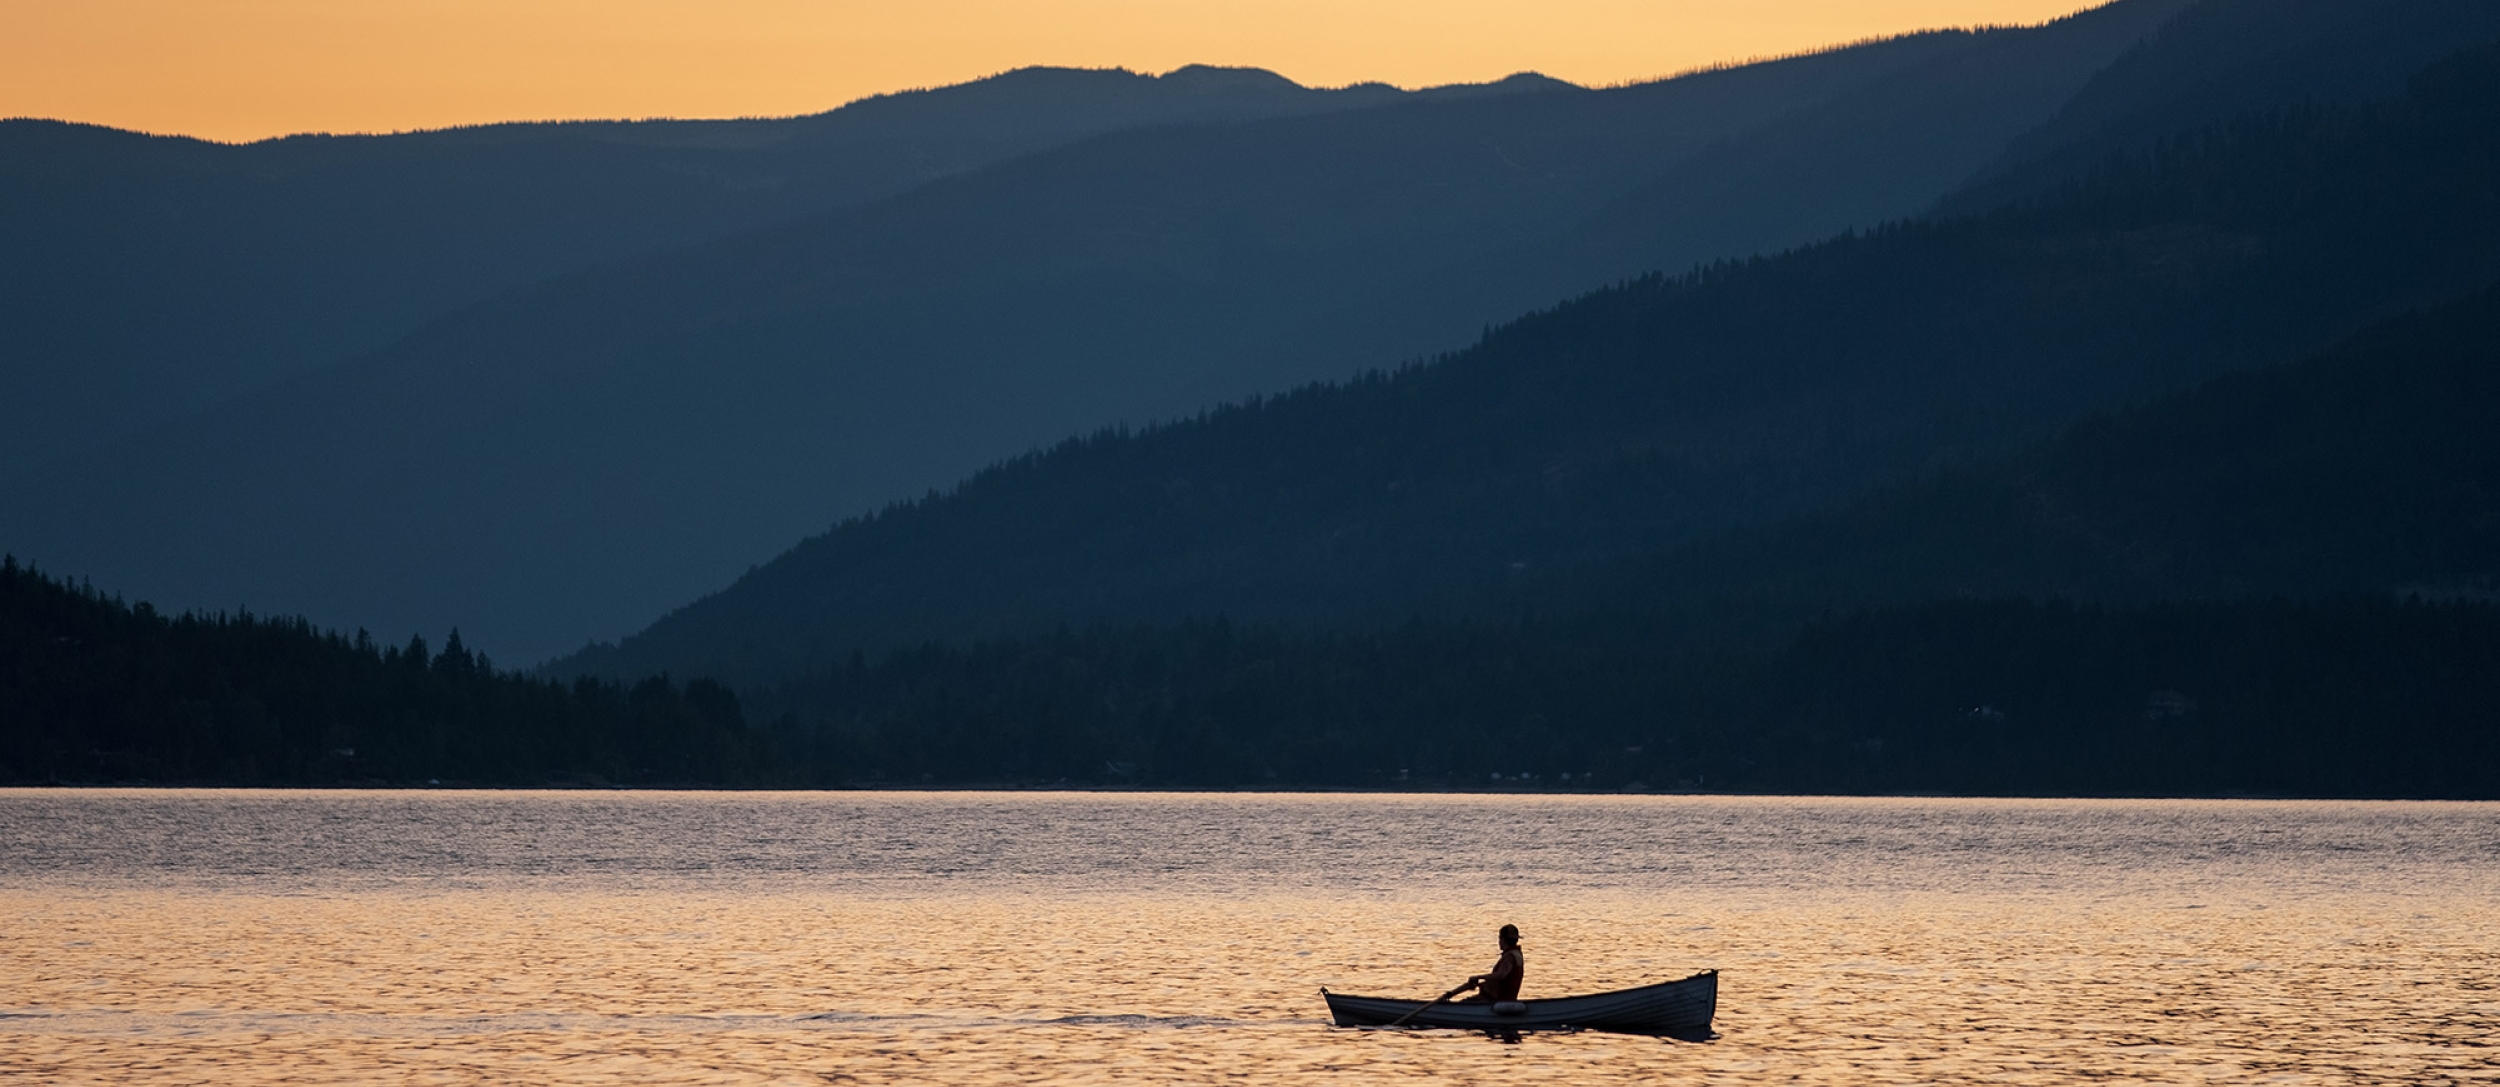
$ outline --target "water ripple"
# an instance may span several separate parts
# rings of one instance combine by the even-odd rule
[[[193,793],[0,791],[0,1068],[28,1082],[73,1084],[652,1083],[1626,1083],[2059,1084],[2096,1079],[2171,1083],[2500,1084],[2500,805],[1318,796]],[[1610,988],[1722,969],[1721,1040],[1700,1047],[1597,1033],[1495,1040],[1476,1033],[1331,1029],[1316,990],[1429,996],[1491,963],[1490,929],[1505,920],[1527,930],[1532,994]]]

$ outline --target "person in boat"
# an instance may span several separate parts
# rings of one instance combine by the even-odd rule
[[[1524,977],[1524,956],[1519,943],[1519,931],[1514,924],[1504,924],[1496,935],[1501,949],[1500,957],[1488,973],[1470,977],[1462,990],[1473,988],[1477,993],[1463,1001],[1474,1003],[1497,1003],[1517,1000]]]

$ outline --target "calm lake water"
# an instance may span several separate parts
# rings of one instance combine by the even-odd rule
[[[480,793],[22,790],[0,795],[0,1076],[52,1083],[1365,1083],[1417,1078],[1459,1083],[2500,1083],[2500,804],[1313,795]],[[1340,1030],[1329,1025],[1317,989],[1428,997],[1491,965],[1501,922],[1524,929],[1530,998],[1723,971],[1717,1042],[1535,1034],[1516,1046],[1465,1033]]]

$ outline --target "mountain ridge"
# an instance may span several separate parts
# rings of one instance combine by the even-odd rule
[[[1996,160],[1939,204],[1944,214],[1971,213],[2044,191],[2110,153],[2142,149],[2149,142],[2177,131],[2221,123],[2244,111],[2299,105],[2334,107],[2397,96],[2413,74],[2447,54],[2500,38],[2500,10],[2473,0],[2412,0],[2368,5],[2350,0],[2207,0],[2183,11],[2098,74],[2058,114],[2005,149]]]
[[[2500,275],[2499,215],[2486,214],[2500,171],[2480,133],[2497,99],[2488,49],[2415,86],[2414,98],[2354,114],[2292,111],[2178,139],[2147,156],[2121,157],[2080,189],[1985,217],[1921,221],[1676,280],[1640,280],[1503,327],[1477,347],[1426,367],[1286,396],[1151,432],[1077,440],[976,476],[946,498],[907,504],[814,538],[622,645],[555,666],[715,675],[748,685],[857,649],[1003,634],[1053,622],[1121,622],[1225,614],[1248,620],[1358,614],[1368,599],[1386,622],[1435,600],[1504,593],[1520,572],[1690,541],[1701,533],[1797,514],[1926,465],[2010,452],[2099,407],[2182,389],[2223,372],[2294,360],[2384,316],[2481,288]]]
[[[1369,108],[1407,99],[1450,101],[1568,86],[1532,80],[1409,91],[1382,86],[1343,91],[1304,88],[1285,80],[1231,84],[1190,75],[1173,82],[1120,70],[1022,69],[968,84],[873,98],[825,113],[775,120],[518,123],[388,135],[296,135],[238,145],[28,118],[0,122],[0,286],[0,348],[21,391],[0,407],[0,477],[30,470],[40,461],[386,345],[430,319],[555,275],[667,251],[897,194],[935,178],[1120,129]]]
[[[126,441],[0,490],[12,548],[186,607],[236,600],[388,629],[462,626],[508,659],[556,652],[595,631],[628,629],[836,517],[958,478],[992,459],[1110,421],[1177,416],[1209,403],[1413,355],[1518,311],[1508,301],[1455,311],[1408,308],[1381,284],[1415,282],[1512,242],[1553,232],[1612,195],[1721,146],[1726,134],[1845,100],[1885,75],[2029,41],[2057,41],[2081,61],[2022,86],[2043,116],[2124,40],[2101,29],[2119,15],[2150,20],[2169,0],[2130,0],[2091,19],[2024,31],[1924,33],[1850,50],[1617,90],[1511,94],[1204,126],[1126,130],[931,182],[898,197],[749,236],[551,280],[437,322],[355,365]],[[1922,155],[1782,160],[1766,169],[1849,175],[1911,212],[1936,198]],[[2027,121],[1936,119],[1954,161],[1991,150]]]

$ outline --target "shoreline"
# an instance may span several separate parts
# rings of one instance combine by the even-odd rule
[[[763,795],[1090,796],[1377,797],[1381,798],[1486,797],[1618,799],[2031,801],[2036,802],[2117,801],[2230,803],[2403,803],[2500,804],[2500,797],[2382,796],[2324,796],[2235,792],[2200,794],[2147,794],[1871,792],[1866,793],[1680,790],[1612,790],[1463,788],[1394,790],[1347,787],[1171,788],[1061,784],[916,785],[868,784],[827,787],[749,787],[706,785],[593,785],[556,783],[526,786],[450,782],[437,784],[221,784],[126,782],[118,783],[0,783],[0,796],[41,792],[189,792],[505,794],[544,793],[579,794],[744,794]]]

